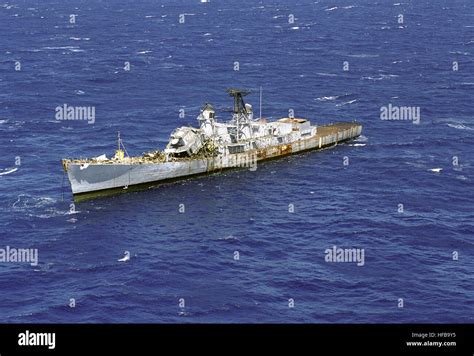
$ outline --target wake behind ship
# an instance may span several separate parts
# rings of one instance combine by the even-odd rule
[[[205,105],[198,116],[199,128],[189,127],[180,127],[173,131],[166,147],[163,151],[149,152],[137,157],[128,156],[119,135],[117,149],[113,158],[108,159],[105,155],[88,159],[63,159],[62,163],[70,182],[73,195],[76,201],[177,180],[233,168],[246,167],[255,168],[258,161],[273,159],[305,151],[325,148],[355,138],[361,134],[362,126],[355,122],[341,122],[320,126],[312,125],[309,120],[299,118],[287,117],[271,122],[261,118],[254,119],[252,106],[244,102],[243,98],[249,91],[228,88],[228,93],[234,99],[232,119],[227,123],[217,122],[215,118],[215,111],[210,103]]]

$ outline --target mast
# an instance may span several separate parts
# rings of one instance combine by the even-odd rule
[[[226,90],[234,99],[233,115],[233,119],[236,125],[236,140],[239,141],[240,139],[240,129],[241,125],[247,125],[249,120],[248,115],[243,98],[243,96],[248,95],[251,91],[232,88]]]
[[[124,153],[126,153],[128,157],[129,155],[121,139],[120,132],[119,130],[117,133],[117,149],[114,157],[117,159],[122,159],[125,157]],[[123,147],[123,151],[122,149]]]
[[[259,119],[263,118],[262,117],[262,86],[260,86],[260,97],[259,112]]]

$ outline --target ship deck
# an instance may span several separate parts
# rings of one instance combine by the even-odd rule
[[[333,123],[326,125],[317,126],[317,131],[316,138],[322,137],[334,134],[336,134],[342,131],[351,129],[353,127],[361,124],[359,124],[355,122],[335,122],[337,123]]]

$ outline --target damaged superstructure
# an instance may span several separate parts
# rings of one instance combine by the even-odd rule
[[[188,127],[180,127],[173,131],[164,151],[153,151],[138,157],[125,156],[126,150],[119,136],[118,147],[113,158],[109,159],[104,155],[95,158],[78,160],[70,159],[63,159],[63,168],[67,173],[75,198],[98,195],[102,192],[157,182],[164,182],[236,167],[249,167],[250,163],[279,157],[312,149],[319,149],[352,139],[361,134],[362,126],[354,122],[338,123],[316,127],[307,119],[288,117],[271,122],[261,118],[255,119],[252,106],[244,102],[243,97],[250,92],[243,90],[229,89],[228,94],[233,97],[233,112],[230,122],[218,122],[212,105],[206,104],[197,118],[200,128]]]

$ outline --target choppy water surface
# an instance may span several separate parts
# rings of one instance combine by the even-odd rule
[[[1,246],[38,248],[39,265],[4,263],[0,264],[0,319],[5,322],[380,322],[473,322],[473,182],[474,6],[470,0],[430,1],[298,1],[293,4],[275,1],[139,1],[26,1],[0,3],[0,218]],[[220,111],[218,119],[226,119],[231,102],[224,89],[233,86],[257,90],[246,98],[258,108],[258,87],[264,89],[263,115],[275,119],[295,110],[295,115],[322,124],[339,120],[357,120],[365,126],[362,138],[323,152],[309,153],[259,165],[256,171],[241,170],[134,193],[77,204],[71,211],[71,194],[60,163],[62,157],[95,156],[114,152],[116,131],[121,131],[127,150],[133,155],[164,146],[172,129],[180,125],[194,124],[202,103],[211,102]],[[55,121],[55,107],[64,104],[96,107],[95,123]],[[421,122],[380,120],[380,107],[390,105],[420,107]],[[364,265],[325,262],[325,251],[334,247],[364,249]],[[129,262],[119,262],[125,251],[131,251]],[[70,297],[76,300],[76,308],[69,308]],[[185,119],[177,117],[181,107],[185,110]],[[71,13],[76,15],[76,24],[69,23]],[[131,62],[131,71],[124,71],[125,62]],[[180,15],[185,14],[185,23],[179,24]]]

